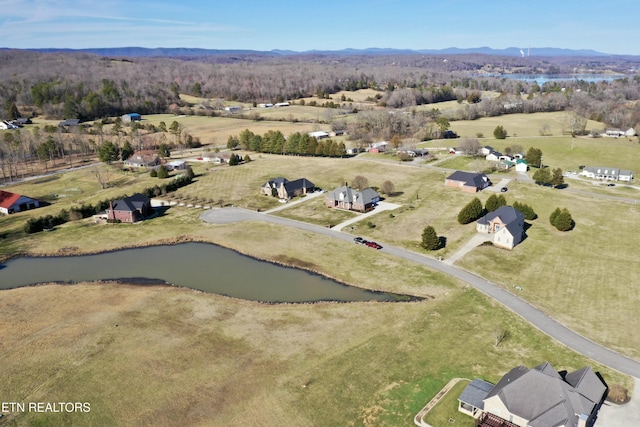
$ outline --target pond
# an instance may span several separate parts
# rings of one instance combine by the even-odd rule
[[[159,246],[121,250],[93,255],[54,257],[26,257],[14,259],[0,265],[0,289],[7,289],[47,282],[73,282],[108,280],[138,283],[166,283],[232,297],[269,303],[286,302],[295,303],[325,301],[351,302],[356,301],[404,301],[417,298],[366,290],[346,285],[306,271],[261,261],[213,244],[199,243],[186,243],[172,246]]]
[[[501,74],[492,76],[495,77],[506,78],[512,80],[522,81],[530,83],[537,82],[540,86],[548,82],[553,82],[574,81],[581,80],[590,83],[592,82],[597,83],[603,81],[610,82],[617,79],[621,79],[625,77],[624,75],[586,74]]]

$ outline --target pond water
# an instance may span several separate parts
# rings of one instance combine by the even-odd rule
[[[47,282],[74,282],[106,280],[132,281],[136,283],[167,283],[231,297],[264,302],[290,302],[294,303],[324,301],[350,302],[355,301],[393,301],[408,300],[405,296],[370,291],[342,284],[319,275],[258,260],[219,246],[203,243],[187,243],[171,246],[159,246],[122,250],[93,255],[62,257],[28,257],[13,259],[0,265],[0,289],[7,289]]]
[[[591,82],[598,83],[596,82],[606,81],[608,82],[626,77],[622,75],[587,74],[501,74],[499,75],[493,75],[493,77],[497,77],[520,81],[524,81],[530,83],[536,82],[540,85],[549,82],[573,81],[580,80],[591,83]]]

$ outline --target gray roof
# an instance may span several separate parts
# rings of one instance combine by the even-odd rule
[[[505,206],[502,206],[495,211],[487,213],[484,217],[481,218],[478,222],[482,224],[487,224],[492,221],[496,218],[499,217],[502,222],[507,226],[513,223],[518,224],[521,230],[525,218],[523,214],[519,211],[511,206]]]
[[[354,203],[365,205],[365,206],[375,202],[379,199],[380,195],[374,190],[370,188],[367,188],[361,191],[355,190],[347,186],[343,186],[338,188],[331,192],[327,193],[326,198],[337,201],[344,200]],[[342,200],[340,197],[341,192],[344,195]]]
[[[284,186],[287,192],[288,193],[292,193],[297,190],[304,189],[310,189],[315,188],[315,185],[310,181],[305,178],[301,178],[296,180],[287,182],[285,181]]]
[[[471,383],[467,385],[461,394],[458,400],[471,405],[476,408],[483,409],[484,407],[484,403],[483,401],[494,386],[494,384],[488,382],[480,379],[474,379]]]
[[[138,211],[142,211],[144,205],[150,203],[150,199],[146,196],[140,193],[137,193],[132,196],[122,199],[116,200],[112,202],[113,209],[119,211],[127,211],[131,212]]]
[[[612,176],[630,176],[634,173],[630,170],[624,170],[617,168],[595,166],[597,167],[585,167],[584,170],[596,174],[604,174]]]
[[[531,427],[544,427],[561,425],[566,426],[577,426],[578,420],[581,414],[590,415],[603,398],[607,388],[597,375],[588,367],[567,375],[572,381],[584,382],[583,388],[575,387],[567,381],[548,363],[544,363],[532,369],[521,366],[514,368],[502,378],[488,394],[486,398],[498,396],[508,410],[513,414],[528,420]]]
[[[451,180],[464,182],[467,186],[473,186],[477,188],[483,188],[486,182],[490,182],[488,177],[484,174],[474,173],[462,171],[456,171],[446,178],[447,180]]]

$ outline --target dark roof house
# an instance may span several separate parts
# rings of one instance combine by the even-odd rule
[[[347,186],[342,186],[326,194],[325,201],[327,207],[333,208],[337,208],[362,212],[366,212],[374,208],[380,200],[380,194],[371,188],[367,188],[360,191],[357,191]]]
[[[150,216],[153,212],[150,199],[147,196],[137,193],[132,196],[117,200],[112,201],[108,209],[103,213],[96,215],[96,218],[105,219],[109,221],[132,223],[140,221]]]
[[[445,182],[445,186],[460,188],[465,192],[475,193],[484,189],[491,185],[491,182],[485,174],[460,171],[456,171],[446,178]]]
[[[510,206],[502,206],[495,211],[490,212],[478,220],[476,227],[478,232],[485,233],[492,235],[493,245],[508,249],[512,249],[524,239],[524,223],[525,217],[520,211]]]
[[[591,427],[595,421],[597,413],[608,393],[608,386],[601,376],[588,367],[570,373],[556,371],[547,361],[546,362],[532,369],[521,366],[514,368],[501,378],[499,382],[489,390],[479,403],[478,398],[486,389],[485,384],[479,388],[472,382],[459,397],[459,410],[479,419],[479,426],[501,425],[508,426],[537,427],[562,426],[571,427]],[[503,424],[495,424],[496,420],[505,422]],[[469,411],[470,406],[477,411]]]
[[[278,177],[270,180],[261,186],[261,192],[266,195],[277,197],[281,199],[288,199],[305,194],[315,189],[315,185],[310,181],[305,178],[301,178],[293,181],[289,181],[283,177]]]

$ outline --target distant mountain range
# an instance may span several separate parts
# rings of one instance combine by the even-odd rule
[[[414,55],[418,54],[437,55],[484,54],[488,55],[520,57],[524,56],[547,57],[565,57],[578,56],[582,57],[615,56],[609,54],[587,49],[578,50],[546,47],[542,48],[523,48],[511,47],[503,49],[494,49],[489,47],[467,48],[425,49],[417,50],[385,48],[349,49],[337,50],[317,50],[301,51],[279,50],[264,51],[252,50],[184,48],[154,48],[132,47],[120,47],[116,48],[64,49],[53,48],[41,49],[26,49],[29,50],[43,52],[81,52],[107,56],[138,57],[193,57],[219,55],[243,55],[278,56],[309,55],[336,55],[341,56],[364,55]]]

